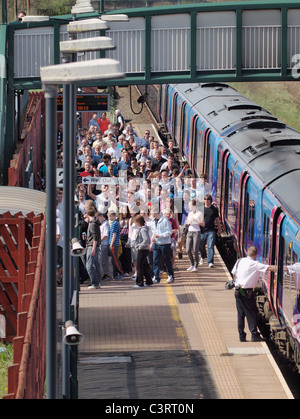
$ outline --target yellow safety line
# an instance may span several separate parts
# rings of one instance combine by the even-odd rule
[[[189,352],[190,349],[188,341],[188,337],[187,335],[180,315],[178,306],[175,294],[174,293],[171,284],[165,283],[164,282],[164,286],[167,298],[171,313],[172,318],[176,324],[176,332],[177,336],[181,339],[181,345],[183,349],[185,352]]]

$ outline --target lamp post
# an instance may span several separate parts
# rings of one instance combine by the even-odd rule
[[[81,81],[93,81],[97,82],[109,79],[117,79],[125,77],[125,74],[121,71],[120,64],[117,60],[109,59],[99,59],[87,62],[78,62],[42,67],[40,73],[46,100],[46,141],[47,163],[46,171],[47,191],[46,213],[47,227],[47,254],[46,259],[47,267],[46,271],[47,293],[47,392],[48,398],[57,398],[56,381],[56,330],[57,326],[56,311],[56,283],[55,279],[56,273],[56,175],[56,129],[57,125],[56,108],[56,103],[58,86],[62,84],[71,84],[72,86]],[[74,191],[70,191],[70,199],[74,200]],[[64,278],[64,282],[69,282],[69,278]],[[67,283],[63,285],[69,287]],[[65,237],[64,240],[69,239]],[[88,45],[88,39],[86,41]]]
[[[64,229],[64,262],[68,266],[64,267],[63,288],[63,324],[69,320],[70,308],[71,263],[69,246],[74,218],[73,217],[74,194],[72,168],[74,161],[74,138],[76,91],[77,83],[94,80],[97,82],[109,79],[117,79],[125,77],[117,60],[102,58],[87,62],[76,62],[76,53],[82,52],[113,49],[112,40],[106,37],[99,37],[76,40],[78,32],[102,31],[108,29],[107,21],[120,21],[124,22],[129,20],[126,15],[112,15],[78,21],[75,20],[77,14],[95,12],[89,0],[77,0],[71,11],[74,21],[70,22],[67,28],[71,40],[60,43],[60,50],[63,55],[64,63],[53,66],[42,67],[40,71],[42,84],[45,91],[46,105],[46,137],[47,167],[46,171],[47,189],[46,215],[47,219],[47,254],[46,258],[47,306],[47,398],[57,398],[56,379],[56,330],[57,326],[56,311],[56,283],[54,279],[56,275],[56,175],[56,128],[57,124],[56,105],[58,86],[62,84],[64,88],[64,124],[66,128],[64,135],[64,224],[68,224]],[[70,394],[69,354],[68,349],[63,344],[63,392],[64,398],[69,398]]]

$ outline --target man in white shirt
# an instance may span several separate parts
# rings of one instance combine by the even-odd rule
[[[118,163],[121,160],[122,156],[122,152],[120,148],[118,147],[117,146],[116,141],[112,139],[110,142],[110,147],[106,150],[107,154],[109,154],[113,159],[113,157],[117,159]]]
[[[257,247],[250,247],[247,253],[247,257],[242,258],[237,261],[232,270],[235,280],[235,296],[238,315],[238,330],[241,343],[246,341],[246,334],[244,330],[245,324],[245,318],[246,316],[251,336],[251,341],[261,341],[260,333],[258,332],[257,325],[258,315],[255,297],[253,291],[260,279],[260,274],[269,271],[275,271],[275,266],[263,264],[257,261],[256,262],[257,252]]]

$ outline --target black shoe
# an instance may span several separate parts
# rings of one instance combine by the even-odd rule
[[[239,338],[240,342],[246,342],[246,334],[244,336],[240,337],[240,340]]]
[[[266,339],[264,339],[259,335],[252,335],[251,338],[251,342],[261,342],[265,340]]]
[[[102,275],[104,276],[100,279],[104,281],[109,279],[110,277],[110,276],[106,274],[104,275]]]
[[[178,254],[178,258],[181,260],[183,255],[182,254],[180,251]]]

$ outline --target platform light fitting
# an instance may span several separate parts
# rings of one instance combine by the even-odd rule
[[[67,27],[68,34],[75,33],[104,30],[110,29],[107,23],[99,18],[92,18],[90,19],[86,19],[77,21],[73,21],[68,24]]]
[[[119,61],[113,59],[103,58],[95,60],[69,63],[50,66],[40,68],[40,74],[42,83],[46,85],[51,85],[81,82],[89,80],[90,81],[101,81],[103,80],[125,78],[125,73],[121,70],[121,66]]]
[[[116,49],[116,46],[112,43],[112,39],[108,37],[98,37],[76,40],[72,40],[64,41],[60,42],[60,52],[65,54],[69,53],[88,52],[102,50],[111,50]]]
[[[125,22],[129,21],[129,19],[127,15],[123,14],[115,14],[111,15],[101,15],[100,19],[104,21],[111,22]]]
[[[50,17],[48,16],[40,16],[31,15],[27,16],[23,16],[21,19],[21,20],[23,23],[36,22],[40,22],[49,21],[50,19]]]
[[[72,14],[87,13],[92,13],[95,11],[92,5],[91,4],[90,0],[77,0],[75,5],[72,7],[71,12]]]

